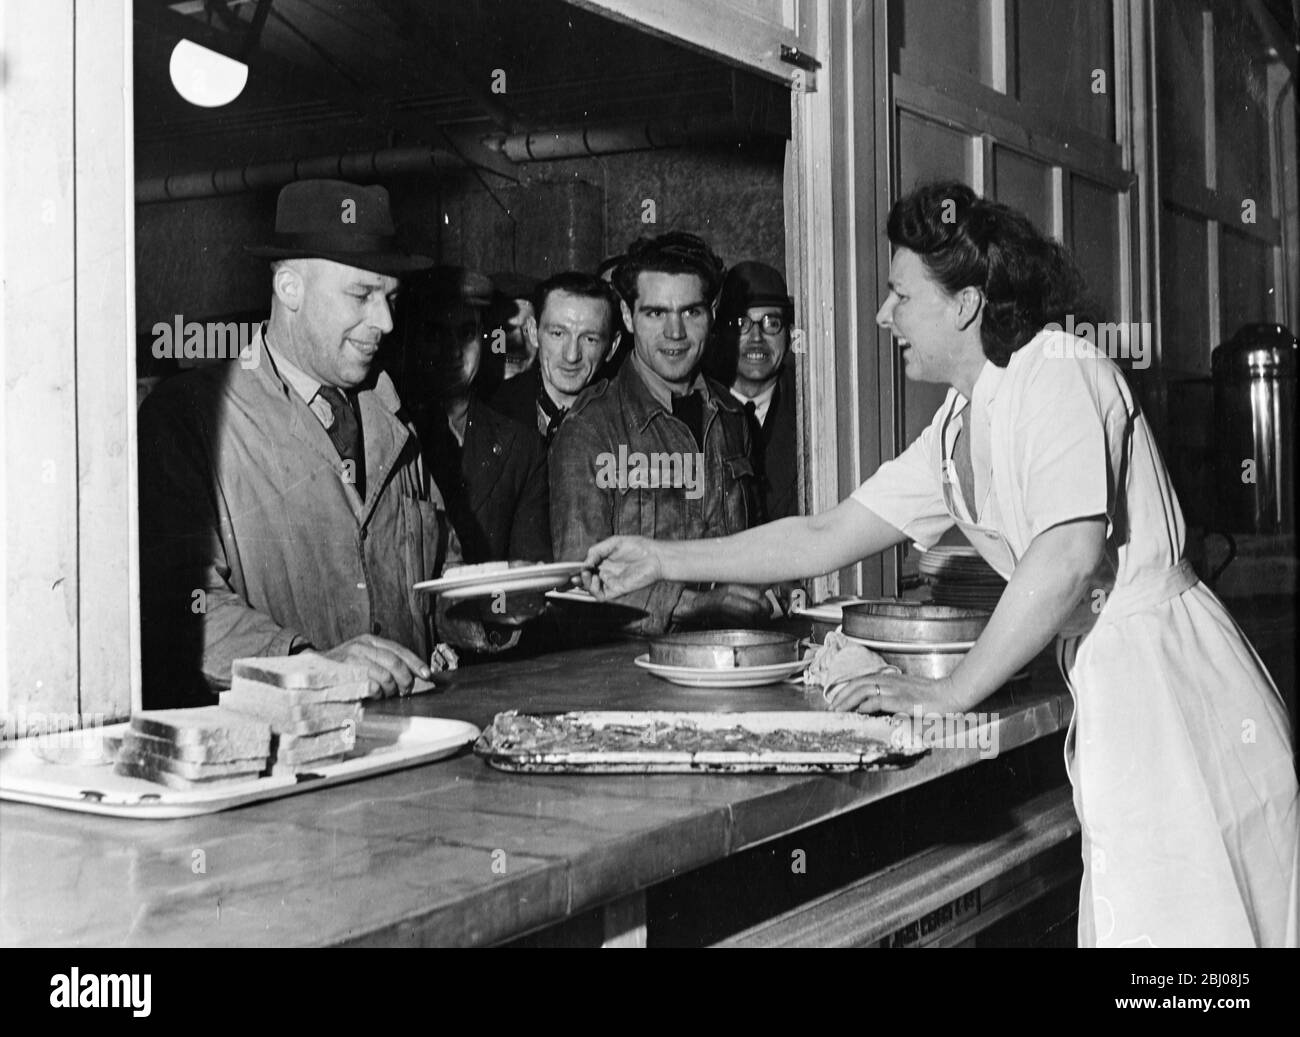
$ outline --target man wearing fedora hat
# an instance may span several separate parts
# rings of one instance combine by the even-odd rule
[[[431,598],[411,589],[460,557],[438,490],[421,461],[419,444],[391,381],[376,362],[381,340],[392,328],[391,308],[401,275],[433,265],[430,259],[404,251],[397,241],[385,188],[323,179],[291,183],[279,193],[273,241],[246,250],[272,261],[272,313],[254,343],[257,364],[220,364],[181,375],[151,392],[139,413],[142,633],[146,707],[211,703],[213,690],[229,684],[231,662],[238,657],[286,655],[309,649],[368,668],[374,693],[408,693],[417,678],[430,678],[435,620]],[[437,633],[448,641],[477,648],[506,647],[519,632],[486,631],[478,616],[453,618],[438,608]],[[509,614],[493,618],[508,626],[522,617]]]

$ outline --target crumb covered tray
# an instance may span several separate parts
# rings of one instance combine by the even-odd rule
[[[927,750],[914,741],[910,726],[901,726],[889,718],[845,713],[776,711],[735,713],[670,711],[596,711],[525,715],[513,711],[499,714],[476,742],[474,751],[495,768],[514,771],[565,773],[812,773],[900,768],[912,763]]]

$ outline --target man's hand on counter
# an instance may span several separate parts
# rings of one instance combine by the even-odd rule
[[[411,694],[417,677],[427,680],[432,677],[432,670],[415,654],[398,643],[368,633],[352,639],[320,654],[336,661],[367,667],[371,697],[405,696]]]

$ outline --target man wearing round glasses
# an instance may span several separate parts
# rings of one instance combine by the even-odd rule
[[[794,306],[781,273],[761,262],[749,261],[737,264],[726,275],[718,303],[717,340],[711,356],[710,375],[730,386],[732,395],[743,404],[759,427],[754,431],[756,461],[759,471],[764,522],[798,513],[794,378],[793,366],[785,363],[789,348]]]

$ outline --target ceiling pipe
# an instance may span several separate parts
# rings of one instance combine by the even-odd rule
[[[543,131],[490,136],[484,139],[485,146],[499,151],[514,163],[600,156],[626,152],[672,148],[695,144],[733,143],[754,137],[756,130],[743,124],[730,114],[607,126],[575,126]]]
[[[236,194],[280,187],[298,179],[319,178],[366,180],[381,176],[409,173],[432,172],[451,166],[464,166],[462,162],[445,150],[426,146],[388,148],[279,161],[141,179],[135,185],[135,200],[138,205]]]
[[[366,180],[389,175],[436,172],[444,168],[463,168],[465,163],[445,149],[419,146],[390,148],[263,163],[141,179],[136,183],[135,200],[138,205],[229,195],[280,187],[294,180],[319,177],[352,180]],[[746,140],[764,131],[745,125],[730,114],[609,126],[575,126],[546,131],[497,135],[484,138],[484,145],[516,163],[602,156],[617,153],[680,147],[693,144],[731,143]]]

